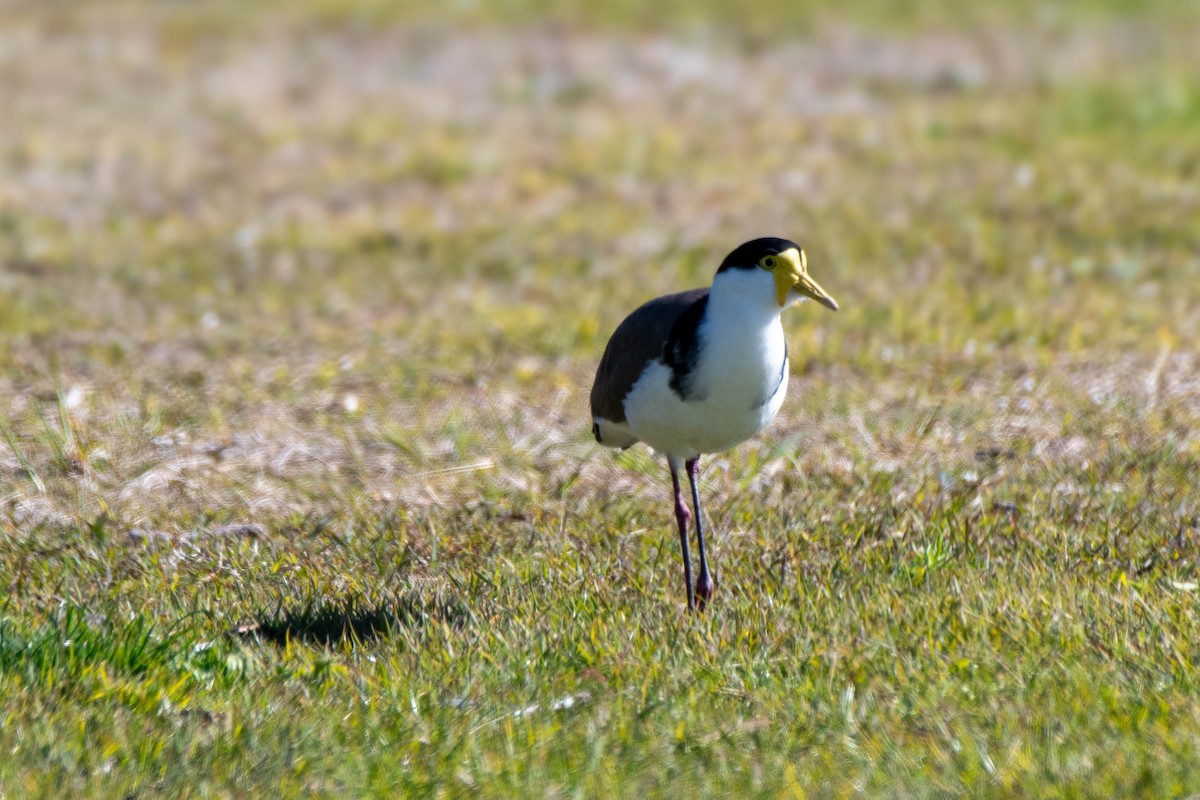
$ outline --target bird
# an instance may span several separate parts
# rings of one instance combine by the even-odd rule
[[[836,312],[839,304],[809,275],[806,252],[789,238],[765,237],[745,242],[726,255],[709,286],[650,299],[626,317],[610,337],[598,366],[590,396],[593,435],[599,444],[621,450],[642,442],[666,459],[673,486],[674,512],[679,531],[688,611],[703,611],[716,590],[715,575],[707,560],[697,480],[701,456],[723,452],[756,435],[771,422],[782,406],[788,385],[789,357],[780,315],[787,307],[810,299]],[[692,516],[682,494],[679,472],[684,469],[689,480],[698,547],[699,571],[693,586],[689,544],[689,526]]]

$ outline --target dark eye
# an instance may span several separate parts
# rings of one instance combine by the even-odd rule
[[[767,269],[773,269],[777,266],[777,261],[775,257],[768,256],[763,259],[762,262],[763,267]]]

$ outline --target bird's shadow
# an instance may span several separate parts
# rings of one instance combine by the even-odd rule
[[[281,601],[274,611],[247,625],[242,626],[236,631],[282,646],[290,642],[332,646],[347,642],[373,642],[397,631],[426,628],[431,622],[461,629],[472,614],[466,604],[455,598],[430,599],[416,595],[400,595],[382,600],[366,600],[354,597],[331,599],[319,595],[288,603]]]

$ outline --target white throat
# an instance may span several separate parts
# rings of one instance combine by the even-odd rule
[[[725,320],[753,326],[768,326],[778,321],[783,309],[776,300],[774,278],[770,273],[760,269],[734,269],[717,274],[714,278],[710,293],[707,313],[712,321],[722,320],[720,324],[725,325]]]

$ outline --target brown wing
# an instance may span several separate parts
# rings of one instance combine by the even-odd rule
[[[662,355],[664,346],[676,322],[688,308],[708,295],[709,289],[703,288],[660,297],[645,303],[626,318],[611,336],[599,365],[591,393],[592,416],[619,423],[625,421],[624,399],[649,362]]]

